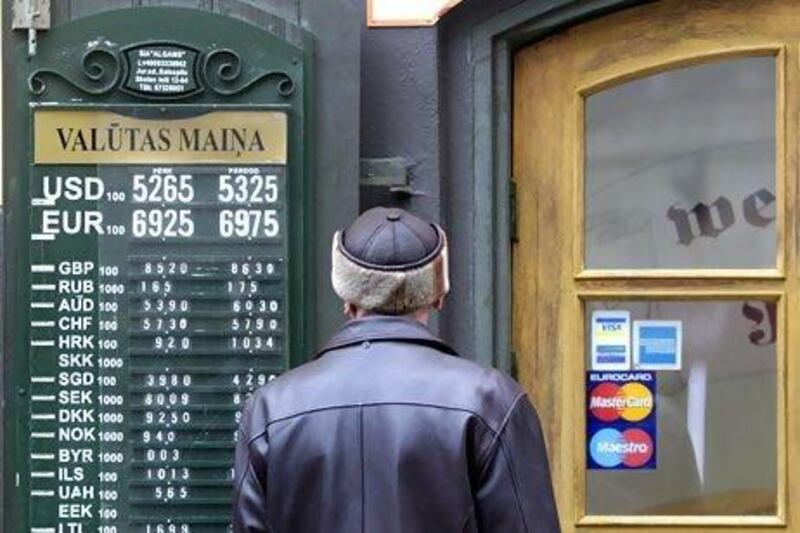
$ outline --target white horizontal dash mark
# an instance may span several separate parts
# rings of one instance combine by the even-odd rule
[[[53,340],[31,340],[31,346],[36,347],[51,347],[55,346],[55,341]]]
[[[55,460],[55,454],[47,453],[31,453],[30,457],[34,460]]]
[[[32,395],[31,398],[32,401],[40,401],[44,402],[49,401],[55,401],[57,396],[53,395]]]
[[[30,203],[34,206],[54,206],[55,204],[55,200],[53,199],[41,198],[32,198]]]

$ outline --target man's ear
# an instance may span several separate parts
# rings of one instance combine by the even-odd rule
[[[357,306],[349,302],[344,302],[343,307],[343,311],[346,316],[351,319],[355,318],[357,314]]]
[[[437,311],[441,311],[443,309],[445,301],[445,296],[441,296],[434,302],[433,306]]]

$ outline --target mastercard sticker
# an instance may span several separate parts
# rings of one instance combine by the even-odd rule
[[[589,469],[652,469],[656,467],[656,376],[653,372],[630,371],[626,372],[588,372],[587,379],[587,465]]]
[[[611,382],[602,382],[590,391],[590,412],[597,419],[603,422],[613,422],[619,420],[631,422],[640,422],[648,417],[652,413],[654,406],[654,399],[650,389],[641,383],[632,382],[621,385]]]

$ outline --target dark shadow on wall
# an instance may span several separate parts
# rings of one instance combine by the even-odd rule
[[[433,27],[407,28],[363,28],[361,38],[361,159],[404,157],[407,163],[410,194],[391,193],[384,188],[361,186],[360,207],[361,211],[376,205],[395,205],[442,223],[450,235],[452,293],[441,320],[440,332],[458,351],[470,358],[476,358],[472,307],[473,297],[474,223],[473,128],[474,114],[483,110],[473,110],[473,70],[472,37],[475,27],[490,18],[522,2],[522,0],[465,0]]]
[[[423,217],[437,221],[441,219],[439,130],[438,57],[437,27],[405,28],[369,28],[365,25],[361,37],[361,133],[360,146],[362,159],[390,158],[399,157],[405,160],[408,189],[402,192],[390,191],[387,187],[361,186],[360,207],[362,211],[377,205],[394,205],[410,210]]]

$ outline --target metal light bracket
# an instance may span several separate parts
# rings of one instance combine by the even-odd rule
[[[14,0],[12,8],[13,15],[12,26],[12,30],[27,30],[28,34],[28,51],[29,57],[35,56],[37,49],[37,30],[48,30],[51,26],[51,0]]]
[[[361,186],[377,187],[385,189],[394,194],[407,195],[414,195],[415,192],[410,185],[408,177],[408,165],[405,157],[394,157],[390,158],[382,158],[360,159],[360,182]]]

